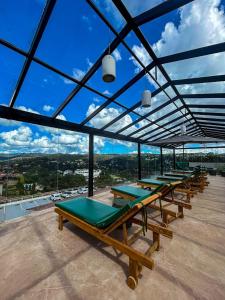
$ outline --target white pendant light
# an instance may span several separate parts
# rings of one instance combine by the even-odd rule
[[[115,60],[113,56],[109,54],[108,54],[104,56],[102,60],[102,75],[103,81],[108,82],[113,82],[115,80],[116,76],[116,67]]]
[[[181,134],[184,135],[186,134],[186,128],[185,124],[182,124],[181,127]]]
[[[144,92],[143,92],[141,101],[142,107],[147,108],[151,106],[151,91],[149,90],[144,90]]]

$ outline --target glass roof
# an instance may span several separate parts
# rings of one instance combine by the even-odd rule
[[[21,0],[19,4],[11,1],[1,1],[0,6],[0,119],[10,108],[12,119],[26,121],[32,123],[29,113],[34,113],[39,116],[34,123],[46,126],[54,120],[55,127],[63,125],[63,129],[71,129],[72,124],[77,131],[118,139],[122,135],[126,141],[136,142],[151,138],[157,139],[164,136],[180,134],[180,124],[185,123],[200,129],[200,134],[207,134],[204,123],[208,123],[211,130],[219,128],[215,121],[224,119],[225,113],[225,24],[224,1],[208,1],[207,3],[197,0],[185,5],[182,1],[176,5],[160,0],[150,1],[124,0],[120,2],[91,0],[87,1],[60,0],[36,1]],[[111,53],[116,63],[116,80],[106,84],[102,79],[101,61],[106,53]],[[147,89],[152,92],[151,107],[146,109],[141,106],[142,92]],[[135,25],[130,24],[130,17]]]

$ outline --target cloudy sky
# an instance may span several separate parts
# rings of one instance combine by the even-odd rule
[[[58,0],[46,30],[35,55],[45,62],[80,80],[114,38],[114,36],[85,1]],[[224,7],[225,1],[215,0],[197,0],[150,23],[141,26],[141,30],[151,45],[158,57],[209,45],[225,41],[225,22]],[[42,152],[49,153],[56,152],[83,153],[87,152],[88,137],[84,135],[17,122],[0,119],[0,152]],[[75,83],[54,73],[33,62],[15,104],[16,108],[45,115],[50,117],[61,103],[75,87]],[[19,1],[0,1],[0,38],[4,39],[25,51],[28,50],[45,4],[44,0],[23,0]],[[163,65],[167,72],[174,79],[223,74],[225,69],[225,55],[222,53],[205,57]],[[108,96],[112,95],[140,71],[141,67],[121,44],[113,53],[117,66],[117,77],[115,82],[108,84],[104,83],[101,78],[100,68],[88,82],[88,85],[98,90]],[[0,104],[8,105],[12,95],[25,58],[0,45]],[[83,88],[64,110],[60,113],[59,118],[73,122],[80,123],[103,103],[104,99]],[[143,90],[147,88],[154,92],[156,85],[148,78],[144,77],[117,99],[123,105],[130,107],[140,100]],[[95,150],[100,153],[115,152],[123,153],[136,151],[136,145],[95,137]],[[118,32],[123,28],[125,22],[110,0],[93,0],[99,9],[110,21]],[[93,127],[100,128],[122,113],[122,109],[114,103],[104,109],[87,124]],[[225,92],[224,83],[211,83],[180,86],[177,87],[182,94],[208,92]],[[122,0],[133,17],[162,2],[150,0],[143,1],[131,0]],[[124,39],[145,65],[150,63],[151,59],[133,32]],[[110,131],[116,131],[126,126],[138,118],[136,114],[129,114],[109,128]],[[153,98],[151,110],[168,100],[165,94],[161,93]],[[151,121],[175,109],[175,105],[171,104],[164,109],[151,116]],[[149,123],[142,121],[122,133],[129,133]],[[136,113],[145,114],[150,110],[139,108]],[[162,74],[158,73],[158,77],[161,84],[165,82]],[[196,103],[197,99],[186,99],[186,103]],[[168,87],[167,92],[170,96],[174,96],[173,90]],[[212,99],[204,99],[204,103],[211,103]],[[179,117],[182,113],[178,112],[175,116]],[[223,99],[217,99],[219,105]],[[151,125],[150,130],[158,126]],[[145,132],[141,130],[140,135]]]

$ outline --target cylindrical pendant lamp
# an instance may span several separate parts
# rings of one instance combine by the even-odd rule
[[[112,55],[108,55],[110,54],[106,55],[105,55],[102,60],[102,75],[103,81],[108,82],[113,82],[115,80],[116,76],[116,67],[115,60]]]
[[[141,101],[142,107],[147,108],[151,106],[151,91],[149,90],[144,90],[144,92],[143,92]]]

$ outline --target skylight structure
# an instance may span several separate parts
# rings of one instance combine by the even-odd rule
[[[225,109],[224,70],[218,62],[217,68],[210,68],[211,64],[224,60],[225,42],[221,40],[219,32],[217,43],[210,43],[208,41],[194,42],[199,46],[194,48],[184,42],[179,52],[171,48],[166,53],[166,41],[153,40],[152,24],[160,21],[162,31],[177,31],[178,40],[185,31],[185,24],[179,25],[186,11],[179,11],[196,3],[196,11],[201,0],[156,1],[154,6],[138,13],[128,1],[112,0],[111,7],[113,14],[104,9],[104,3],[100,1],[74,1],[50,0],[48,1],[22,1],[19,7],[8,7],[15,4],[3,4],[0,35],[0,56],[4,61],[1,67],[1,94],[0,117],[40,125],[144,144],[149,144],[159,139],[165,139],[179,135],[181,126],[185,126],[187,135],[225,138]],[[117,63],[117,78],[111,83],[102,82],[101,60],[110,53]],[[151,92],[151,106],[146,108],[142,107],[140,99],[145,88]],[[100,113],[105,113],[104,121],[99,122]],[[30,11],[35,11],[31,22],[29,16]],[[15,21],[13,15],[15,11],[19,17]],[[4,57],[11,61],[7,64]],[[196,30],[200,30],[198,26],[196,22]],[[99,32],[95,28],[102,28]],[[179,41],[174,40],[174,45]],[[186,39],[185,35],[181,38]]]

